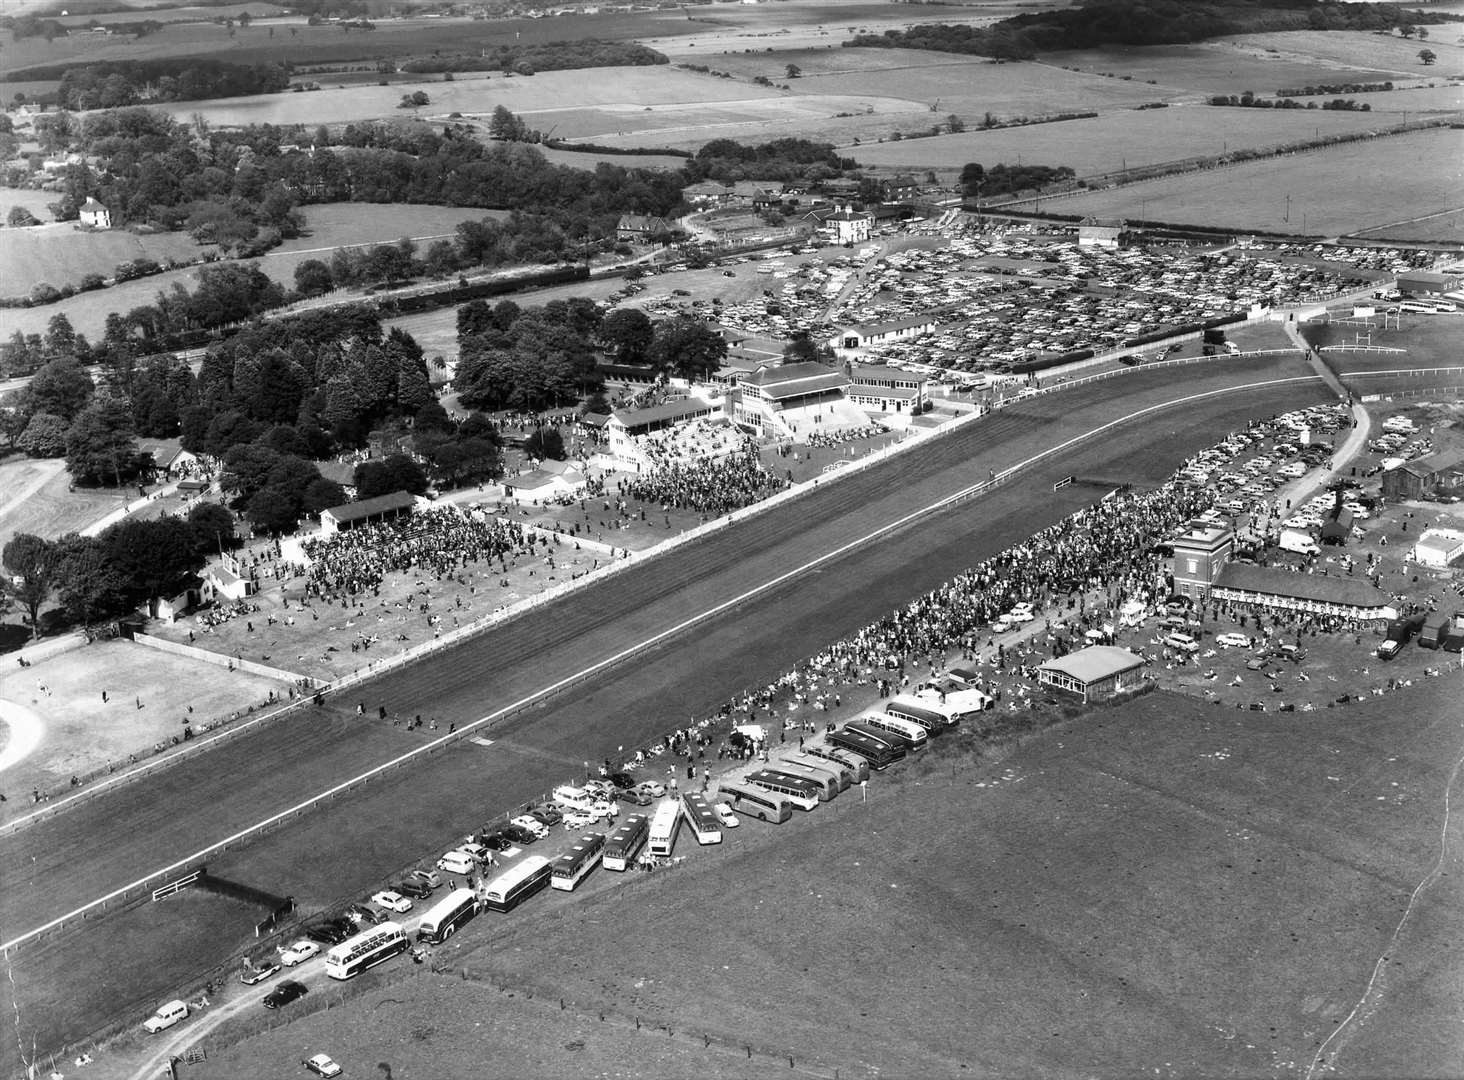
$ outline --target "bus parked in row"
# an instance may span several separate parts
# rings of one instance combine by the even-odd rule
[[[833,784],[833,794],[846,790],[854,781],[852,770],[835,761],[813,757],[807,757],[799,754],[776,760],[774,767],[800,775],[807,775],[816,779],[830,779]]]
[[[633,814],[624,819],[609,836],[606,842],[601,861],[606,870],[622,872],[634,864],[636,857],[645,845],[648,837],[650,820],[645,814]]]
[[[905,696],[898,696],[886,702],[884,711],[886,715],[917,724],[931,737],[939,736],[955,726],[956,720],[950,712],[940,706],[938,700],[926,700]]]
[[[404,928],[395,922],[387,921],[367,929],[332,947],[326,954],[325,969],[327,976],[339,980],[346,980],[406,950],[409,944]]]
[[[601,858],[605,843],[605,835],[601,833],[589,833],[580,837],[571,848],[556,859],[552,867],[551,887],[565,891],[572,891],[590,873]]]
[[[686,792],[681,797],[683,815],[698,843],[704,846],[721,843],[723,839],[720,822],[707,799],[699,792]]]
[[[830,770],[800,768],[797,763],[786,760],[773,760],[763,771],[786,779],[816,785],[815,795],[820,802],[827,802],[837,796],[841,789],[838,776]]]
[[[474,891],[465,887],[452,890],[436,903],[422,916],[417,929],[417,940],[439,945],[478,913],[480,904]]]
[[[812,743],[805,746],[801,753],[813,759],[826,762],[850,770],[853,782],[867,781],[870,774],[870,765],[868,759],[858,754],[828,744]]]
[[[906,754],[903,744],[895,744],[890,738],[884,737],[886,733],[874,734],[866,730],[860,730],[850,725],[825,735],[825,744],[837,750],[851,752],[865,759],[872,770],[880,771],[889,767],[904,758]]]
[[[928,744],[929,738],[925,729],[915,722],[894,717],[886,713],[870,710],[858,716],[845,727],[864,731],[894,744],[903,746],[907,753],[914,753],[923,750]]]
[[[779,824],[788,820],[792,815],[792,804],[783,795],[749,784],[725,780],[718,784],[719,795],[728,799],[734,811],[772,823]]]
[[[822,797],[823,786],[810,779],[802,779],[774,769],[764,768],[748,773],[744,779],[745,783],[766,789],[782,796],[796,808],[806,811],[816,808]]]
[[[651,820],[647,845],[649,853],[654,856],[670,856],[674,848],[680,817],[680,804],[678,800],[669,797],[662,800],[656,808]]]
[[[492,880],[486,887],[484,893],[484,907],[505,913],[514,909],[519,903],[538,892],[549,884],[551,875],[551,862],[542,856],[528,856]]]

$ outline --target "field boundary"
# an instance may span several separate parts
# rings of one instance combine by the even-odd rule
[[[665,641],[865,545],[903,529],[922,518],[990,492],[1046,460],[1091,439],[1150,414],[1221,396],[1321,380],[1311,374],[1266,380],[1201,392],[1147,406],[1074,436],[1002,471],[906,514],[653,635],[434,740],[368,770],[243,829],[169,865],[0,944],[0,952],[5,955],[112,904],[126,904],[131,897],[148,890],[160,879],[191,868],[279,825],[298,817],[383,775],[409,765],[461,739],[491,729],[520,712],[651,649]],[[1110,377],[1122,371],[1091,377],[1095,380]]]

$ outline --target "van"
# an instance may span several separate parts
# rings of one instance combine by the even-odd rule
[[[157,1033],[175,1025],[189,1015],[188,1006],[181,1000],[173,1000],[161,1006],[152,1016],[145,1020],[143,1026],[148,1033]]]
[[[1295,529],[1284,529],[1281,533],[1279,540],[1279,545],[1283,550],[1306,555],[1316,555],[1320,553],[1320,548],[1315,539],[1308,534]]]
[[[476,864],[472,857],[465,852],[458,850],[452,850],[444,854],[436,863],[436,868],[448,873],[461,874],[469,874],[476,868]]]
[[[591,810],[596,801],[593,795],[585,789],[569,785],[564,785],[554,789],[553,796],[554,800],[563,806],[587,812]]]
[[[1383,642],[1376,650],[1376,655],[1380,660],[1389,661],[1395,657],[1403,647],[1404,642],[1394,639],[1390,639]]]

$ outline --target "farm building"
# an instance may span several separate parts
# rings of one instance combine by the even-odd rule
[[[754,209],[761,209],[781,204],[786,190],[784,183],[777,181],[743,180],[734,182],[731,194],[732,200],[750,206]]]
[[[111,217],[109,209],[104,205],[90,196],[79,210],[79,220],[83,226],[98,229],[107,229],[111,227]]]
[[[322,535],[330,535],[362,525],[378,523],[412,513],[415,507],[415,497],[404,490],[368,499],[345,504],[322,511],[320,517]]]
[[[919,315],[900,319],[865,325],[837,326],[835,335],[827,342],[837,352],[866,349],[894,342],[913,339],[935,331],[938,325],[935,317],[931,315]]]
[[[913,177],[905,174],[902,174],[880,182],[880,191],[882,200],[888,202],[898,201],[914,197],[919,193],[919,185]]]
[[[1186,532],[1172,541],[1173,551],[1172,572],[1175,592],[1201,601],[1207,597],[1216,579],[1231,557],[1234,545],[1234,530],[1227,526],[1220,526],[1201,521],[1194,521]]]
[[[1376,622],[1397,618],[1397,612],[1389,595],[1366,581],[1348,578],[1302,573],[1231,562],[1223,569],[1213,585],[1212,599],[1251,609],[1276,610],[1331,616],[1356,622]]]
[[[624,242],[659,242],[668,239],[672,232],[672,227],[662,217],[625,214],[621,216],[617,225],[617,240]]]
[[[848,207],[844,207],[822,217],[822,227],[831,237],[835,243],[849,245],[868,241],[872,232],[874,216],[867,212],[854,210]]]
[[[733,196],[733,188],[714,181],[707,180],[682,188],[682,197],[687,204],[701,208],[711,207],[721,205]]]
[[[1436,452],[1424,457],[1404,462],[1382,473],[1382,495],[1392,501],[1414,499],[1424,499],[1459,493],[1464,487],[1464,447]]]
[[[1143,657],[1124,648],[1104,645],[1093,645],[1040,665],[1037,669],[1039,684],[1075,694],[1085,703],[1103,700],[1134,689],[1143,683],[1142,669],[1146,663]]]
[[[1424,531],[1412,548],[1410,556],[1413,560],[1424,566],[1439,569],[1445,568],[1464,558],[1464,533],[1454,529],[1430,528]]]
[[[792,364],[764,365],[738,377],[734,418],[738,425],[758,435],[798,440],[800,431],[804,437],[819,429],[860,427],[868,423],[866,416],[850,404],[846,397],[849,379],[840,372],[815,361]]]
[[[1446,272],[1418,270],[1400,273],[1397,278],[1397,290],[1406,296],[1437,296],[1460,289],[1464,282],[1464,274],[1457,272]]]
[[[1127,227],[1123,221],[1090,217],[1080,221],[1078,229],[1078,242],[1080,247],[1088,247],[1092,246],[1114,248],[1119,247]]]

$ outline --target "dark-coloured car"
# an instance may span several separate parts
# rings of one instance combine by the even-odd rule
[[[311,939],[325,945],[332,945],[341,943],[351,936],[356,931],[353,925],[348,928],[341,927],[338,920],[328,920],[305,928],[305,935]]]
[[[647,806],[656,801],[645,789],[638,787],[622,790],[617,793],[619,801],[626,802],[639,806]]]
[[[502,828],[501,833],[520,845],[526,845],[534,843],[537,839],[535,835],[521,826],[511,824]]]
[[[614,772],[609,775],[608,779],[615,789],[622,791],[635,787],[638,782],[634,777],[627,773],[623,772]]]
[[[478,843],[491,850],[500,852],[507,851],[516,846],[514,842],[503,830],[490,833],[479,834]]]
[[[383,919],[382,913],[360,904],[353,903],[346,908],[345,916],[358,924],[373,925]]]
[[[264,998],[263,1005],[269,1009],[277,1009],[294,1001],[308,994],[308,989],[304,984],[294,980],[285,980]]]
[[[551,804],[547,803],[531,807],[528,812],[548,826],[556,825],[563,820],[563,816],[559,809]]]
[[[412,880],[404,880],[392,886],[393,890],[402,895],[416,899],[423,899],[431,896],[433,891],[431,887],[420,881]]]

